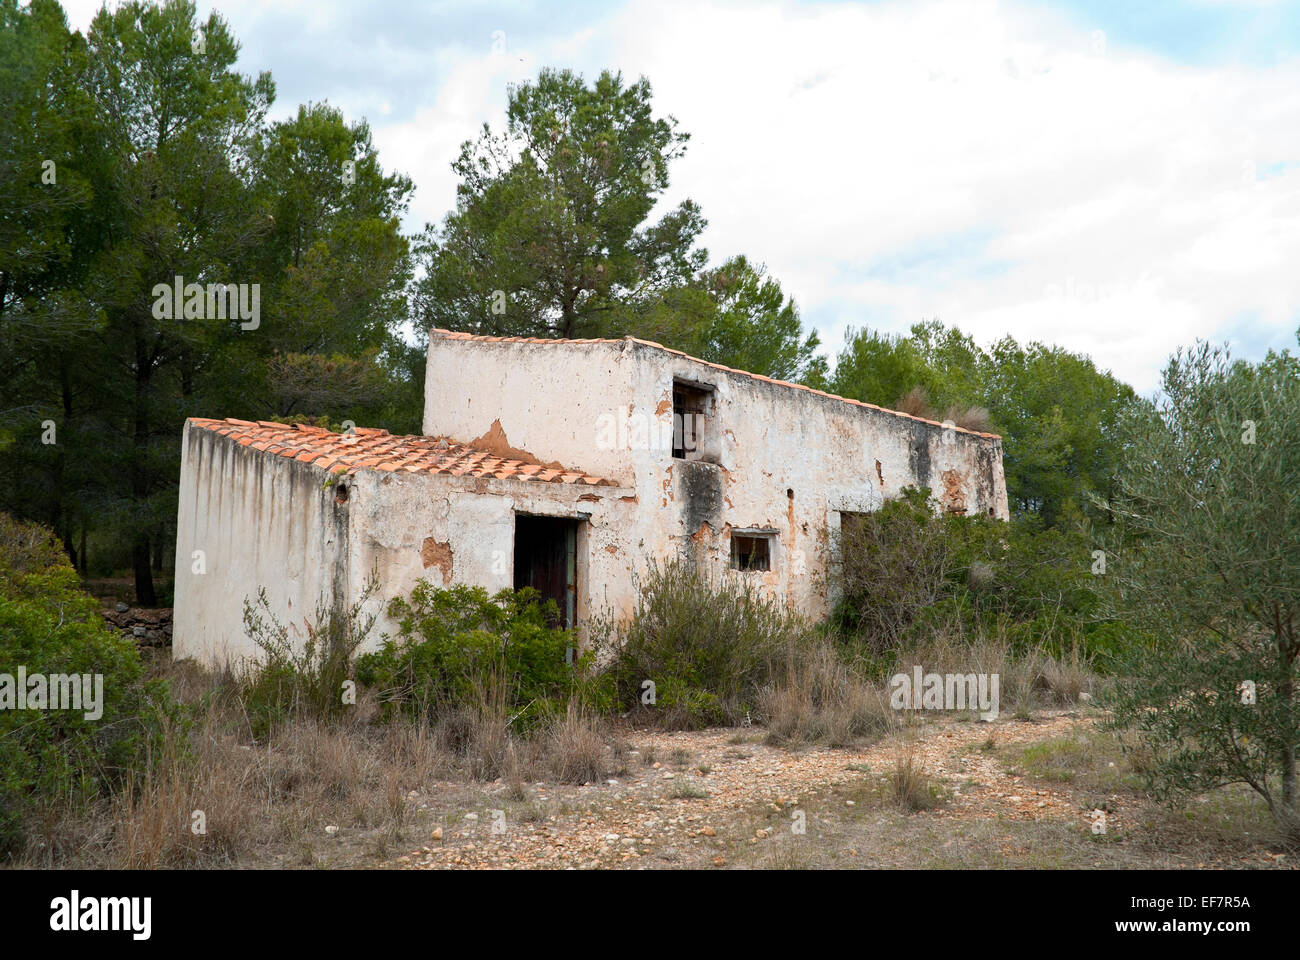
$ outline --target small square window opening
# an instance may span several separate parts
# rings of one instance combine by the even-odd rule
[[[731,568],[749,571],[769,571],[771,567],[771,537],[763,535],[751,535],[733,534],[731,541]]]

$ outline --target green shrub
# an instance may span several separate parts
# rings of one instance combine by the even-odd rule
[[[359,657],[356,666],[357,680],[377,690],[384,707],[432,717],[449,708],[475,703],[482,689],[502,683],[512,719],[529,724],[541,716],[563,711],[572,693],[599,703],[599,688],[588,679],[591,654],[577,654],[572,631],[551,626],[556,614],[554,602],[540,603],[536,590],[504,590],[492,597],[484,588],[461,585],[437,589],[422,579],[408,598],[393,598],[387,612],[399,625],[397,637],[384,637],[381,649]]]
[[[0,672],[16,678],[20,666],[31,674],[87,674],[103,676],[102,716],[89,720],[81,710],[0,709],[0,854],[11,854],[23,843],[27,819],[41,803],[82,804],[100,797],[146,766],[158,741],[160,719],[173,707],[164,685],[144,682],[140,655],[133,642],[105,624],[97,601],[80,590],[79,579],[49,530],[0,515]]]
[[[838,629],[862,642],[871,654],[878,655],[897,646],[923,610],[947,596],[955,562],[950,541],[928,502],[928,492],[908,488],[898,500],[889,501],[874,513],[858,516],[842,526],[839,536],[840,562],[833,575],[840,599],[832,617]]]
[[[904,644],[953,627],[968,635],[993,634],[1007,637],[1015,650],[1047,650],[1059,653],[1080,646],[1093,657],[1115,654],[1128,634],[1101,613],[1091,550],[1082,531],[1045,527],[1032,515],[1005,522],[982,516],[969,517],[934,513],[928,491],[909,488],[899,497],[842,529],[839,542],[841,561],[832,577],[840,598],[831,621],[841,634],[861,646],[866,657],[876,662]]]
[[[375,615],[362,612],[379,584],[373,576],[365,583],[360,597],[348,608],[339,611],[319,605],[314,618],[306,622],[301,644],[295,642],[290,628],[279,621],[270,607],[265,588],[260,590],[255,603],[245,599],[243,620],[246,634],[263,652],[265,659],[238,678],[238,691],[254,738],[264,737],[274,725],[296,716],[309,716],[328,721],[339,717],[345,709],[344,686],[352,675],[352,657],[374,627]]]
[[[633,618],[622,624],[603,623],[592,628],[598,649],[612,648],[607,674],[613,681],[617,702],[627,708],[641,707],[645,680],[654,682],[654,715],[663,725],[692,728],[740,722],[755,709],[759,692],[786,663],[791,650],[803,646],[807,630],[773,601],[763,597],[738,576],[716,578],[683,561],[671,561],[663,566],[652,564],[642,584]]]

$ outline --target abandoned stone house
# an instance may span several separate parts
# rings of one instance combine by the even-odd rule
[[[909,485],[931,487],[944,510],[1008,517],[1000,439],[703,361],[647,341],[502,338],[434,330],[430,336],[422,436],[399,436],[363,427],[344,435],[304,425],[193,418],[185,423],[176,554],[174,654],[218,664],[258,653],[243,629],[243,601],[264,589],[280,621],[300,625],[318,611],[354,603],[371,574],[378,576],[375,638],[393,627],[381,613],[386,602],[424,578],[436,586],[460,582],[496,590],[531,585],[556,602],[564,622],[578,628],[597,611],[622,617],[634,610],[638,581],[651,561],[683,556],[722,575],[743,577],[791,608],[817,617],[831,604],[827,578],[843,518],[875,509]]]

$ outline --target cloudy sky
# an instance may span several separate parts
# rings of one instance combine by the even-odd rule
[[[543,66],[574,68],[591,77],[604,67],[650,78],[658,112],[673,114],[692,138],[664,203],[695,198],[711,223],[704,239],[714,263],[738,252],[767,264],[833,353],[849,326],[904,332],[916,320],[938,317],[988,343],[1006,334],[1082,350],[1145,393],[1153,388],[1167,354],[1199,337],[1231,342],[1235,354],[1251,357],[1294,344],[1300,320],[1300,3],[1241,0],[1040,3],[981,0],[857,3],[657,1],[571,3],[312,0],[199,0],[200,13],[219,9],[243,44],[243,70],[271,69],[278,86],[277,115],[290,115],[300,102],[326,100],[371,123],[382,164],[409,174],[418,185],[407,227],[441,218],[453,203],[455,180],[448,167],[460,143],[504,117],[506,83],[531,77]],[[99,1],[65,3],[73,28],[86,29]]]

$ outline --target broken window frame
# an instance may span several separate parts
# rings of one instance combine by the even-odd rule
[[[865,510],[838,510],[839,520],[839,531],[841,537],[852,536],[855,528],[865,522],[871,515],[873,511]]]
[[[674,376],[672,390],[673,416],[673,430],[671,456],[675,459],[690,461],[717,462],[716,386],[709,384]]]

